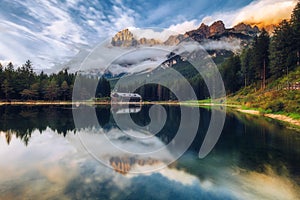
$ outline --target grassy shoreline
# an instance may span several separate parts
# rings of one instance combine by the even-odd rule
[[[139,104],[144,105],[170,105],[177,106],[181,105],[186,106],[211,107],[218,106],[222,106],[227,107],[242,113],[254,115],[258,115],[270,118],[284,122],[293,125],[300,127],[300,119],[298,118],[298,114],[295,118],[292,114],[293,113],[281,113],[283,114],[275,113],[267,113],[260,109],[252,108],[248,108],[241,105],[234,104],[234,103],[229,104],[213,103],[209,101],[211,100],[202,100],[198,101],[192,101],[182,102],[172,101],[150,102],[142,102]],[[0,106],[5,105],[81,105],[79,104],[86,105],[109,105],[112,103],[109,101],[82,101],[78,102],[66,101],[11,101],[9,102],[0,102]],[[119,103],[116,105],[124,105],[129,104],[124,102],[125,103]],[[132,103],[135,104],[137,103]]]
[[[260,111],[253,109],[254,110],[248,109],[235,109],[239,112],[243,112],[242,113],[260,116],[271,118],[280,121],[285,122],[292,125],[299,127],[300,127],[300,121],[299,119],[295,119],[287,115],[283,114],[277,114],[265,113],[261,113]]]

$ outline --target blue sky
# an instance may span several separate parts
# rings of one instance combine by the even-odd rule
[[[231,26],[235,24],[240,20],[245,19],[254,12],[259,12],[256,8],[264,7],[273,6],[272,13],[276,12],[274,5],[280,11],[282,7],[291,9],[297,0],[243,0],[239,1],[233,0],[182,0],[178,1],[156,0],[151,1],[133,0],[118,0],[114,1],[92,0],[2,0],[0,10],[0,61],[4,66],[8,61],[12,61],[17,64],[23,63],[28,59],[32,60],[36,69],[50,69],[67,61],[84,49],[92,47],[105,38],[109,37],[118,31],[128,27],[154,27],[165,28],[179,32],[184,32],[198,27],[202,21],[209,23],[221,18],[227,26]],[[260,13],[265,13],[262,9]]]

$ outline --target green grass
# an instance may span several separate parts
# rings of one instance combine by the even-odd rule
[[[300,114],[296,113],[287,113],[285,114],[293,119],[299,120],[300,118]]]
[[[280,78],[275,80],[267,80],[270,82],[265,90],[261,90],[257,89],[257,85],[253,84],[247,87],[242,89],[235,94],[228,96],[227,101],[233,104],[241,105],[242,109],[249,110],[258,110],[260,113],[265,114],[271,113],[276,114],[282,114],[290,117],[294,119],[300,119],[300,90],[288,90],[284,89],[287,85],[287,80],[293,83],[300,82],[300,66],[293,71],[289,73],[289,78],[285,77]]]
[[[205,100],[201,100],[189,101],[187,101],[191,103],[204,104],[211,104],[212,103],[211,99],[203,99]]]

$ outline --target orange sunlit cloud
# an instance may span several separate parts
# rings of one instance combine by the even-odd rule
[[[291,14],[293,10],[297,3],[297,0],[259,0],[253,2],[247,6],[241,9],[235,11],[219,13],[214,14],[203,19],[203,22],[209,24],[217,20],[223,20],[227,26],[233,26],[239,23],[244,22],[252,25],[256,25],[261,28],[264,27],[268,27],[271,25],[275,25],[279,23],[284,19],[290,19]]]
[[[240,22],[246,22],[250,24],[259,26],[260,28],[270,26],[268,25],[278,24],[284,19],[290,19],[291,14],[297,2],[292,0],[286,1],[281,0],[277,1],[271,0],[263,0],[256,3],[250,5],[242,9],[237,16],[234,22],[236,24]]]

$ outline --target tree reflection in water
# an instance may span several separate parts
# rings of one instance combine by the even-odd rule
[[[55,132],[64,136],[69,132],[75,130],[72,114],[71,107],[69,106],[0,106],[0,131],[3,132],[6,136],[7,143],[9,144],[13,134],[16,138],[20,138],[27,146],[33,131],[37,130],[41,133],[49,128]]]

